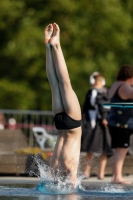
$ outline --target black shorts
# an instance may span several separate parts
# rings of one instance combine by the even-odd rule
[[[133,131],[129,129],[120,128],[109,126],[109,131],[111,136],[111,140],[112,148],[120,148],[118,147],[123,148],[128,148],[130,144],[130,135],[133,134]]]
[[[75,120],[73,119],[64,112],[60,112],[62,113],[57,113],[54,117],[54,119],[55,125],[58,130],[63,130],[76,128],[81,126],[81,120]]]

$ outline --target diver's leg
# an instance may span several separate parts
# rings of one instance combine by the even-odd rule
[[[60,44],[60,31],[58,25],[54,23],[53,26],[54,30],[52,38],[50,40],[50,44],[53,46],[55,54],[55,61],[56,73],[59,81],[59,85],[61,94],[62,101],[65,112],[71,117],[77,120],[80,120],[81,118],[81,112],[79,102],[77,97],[75,93],[72,88],[69,76],[68,71],[65,60],[63,54]]]
[[[56,74],[54,63],[54,60],[52,52],[52,47],[49,43],[50,38],[52,37],[53,31],[53,26],[54,25],[50,24],[45,28],[44,33],[44,41],[46,48],[46,71],[48,79],[50,84],[52,95],[52,107],[53,115],[55,115],[55,114],[63,111],[64,110],[63,108],[62,101],[59,88],[58,81]],[[55,146],[53,155],[50,162],[50,166],[56,171],[56,170],[58,167],[58,163],[63,143],[63,137],[58,136],[57,141]]]
[[[48,79],[50,84],[52,95],[52,107],[53,115],[57,114],[55,113],[62,112],[64,110],[63,106],[60,92],[58,79],[56,73],[54,64],[54,60],[52,51],[52,47],[49,43],[50,38],[52,37],[53,31],[53,26],[54,25],[50,24],[45,28],[44,33],[44,41],[46,48],[46,71]]]

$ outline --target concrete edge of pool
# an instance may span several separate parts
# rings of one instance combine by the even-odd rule
[[[0,182],[1,186],[3,184],[38,184],[40,182],[40,178],[36,177],[6,177],[2,176],[4,177],[1,176],[0,178]],[[84,183],[95,182],[99,183],[106,182],[110,183],[111,181],[111,176],[108,176],[106,177],[102,180],[97,179],[97,177],[90,177],[89,179],[85,179],[81,181]],[[129,175],[127,176],[123,176],[124,179],[129,181],[133,182],[133,175]]]

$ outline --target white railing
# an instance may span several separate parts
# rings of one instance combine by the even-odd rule
[[[52,111],[46,111],[28,110],[24,110],[0,109],[0,129],[22,129],[28,138],[29,142],[29,146],[33,146],[34,144],[34,138],[32,130],[32,128],[36,126],[45,128],[46,130],[49,134],[56,135],[56,130],[54,125]]]

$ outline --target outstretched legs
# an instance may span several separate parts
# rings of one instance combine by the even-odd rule
[[[51,89],[52,95],[52,105],[53,115],[64,111],[72,118],[76,120],[81,120],[81,112],[79,102],[75,93],[72,88],[67,68],[65,61],[60,44],[60,31],[58,26],[55,22],[54,24],[49,24],[45,29],[44,34],[44,38],[45,36],[44,42],[46,46],[46,70]],[[50,165],[56,172],[59,168],[64,170],[64,174],[65,173],[70,175],[70,180],[75,183],[76,182],[80,151],[81,130],[81,126],[77,128],[68,130],[62,130],[58,131],[58,136],[53,155],[51,161]]]
[[[50,85],[52,93],[52,105],[53,115],[55,115],[55,114],[63,111],[64,110],[63,106],[60,92],[59,88],[59,84],[58,79],[56,73],[55,65],[54,62],[54,58],[52,50],[52,47],[49,42],[52,37],[53,33],[53,26],[54,25],[50,24],[45,28],[44,33],[44,42],[46,46],[46,71],[47,75]]]
[[[67,68],[65,60],[63,54],[60,44],[60,31],[58,26],[55,22],[54,24],[50,24],[45,28],[44,35],[45,39],[44,40],[46,47],[46,68],[48,79],[50,83],[52,92],[52,96],[53,112],[54,115],[60,112],[64,111],[71,117],[76,120],[80,120],[81,118],[81,112],[79,102],[77,97],[75,93],[72,88]],[[56,89],[58,86],[58,92]],[[55,51],[53,53],[52,49],[53,50]],[[52,45],[53,49],[51,47]]]
[[[55,115],[55,114],[63,111],[64,110],[61,97],[59,88],[59,84],[58,79],[56,73],[54,60],[53,51],[52,47],[49,42],[53,34],[53,26],[54,25],[50,24],[45,28],[44,33],[44,43],[46,47],[46,71],[48,79],[50,84],[52,95],[52,107],[53,115]],[[57,139],[56,145],[55,147],[54,154],[51,159],[50,166],[56,171],[58,167],[58,163],[60,155],[61,150],[63,145],[64,139],[64,138],[59,135]]]
[[[61,47],[60,42],[60,30],[57,24],[55,22],[53,25],[54,32],[53,30],[53,35],[49,42],[53,47],[55,55],[55,64],[56,72],[58,79],[59,83],[59,87],[64,110],[69,116],[76,120],[80,120],[81,118],[81,112],[79,102],[77,97],[75,93],[72,88],[69,76],[68,71],[64,57]]]

